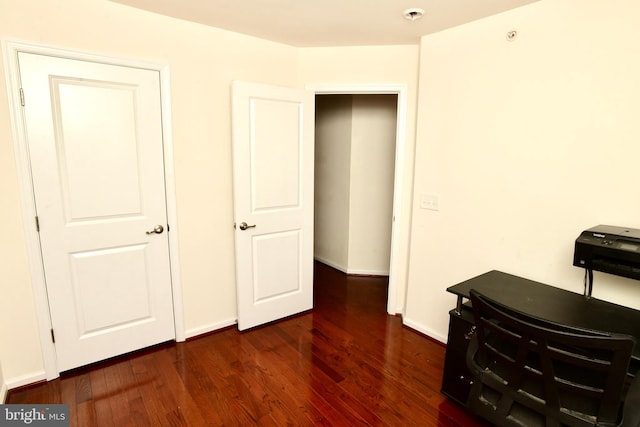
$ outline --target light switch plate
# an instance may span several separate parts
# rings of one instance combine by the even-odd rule
[[[439,198],[437,195],[428,193],[422,193],[420,200],[420,206],[422,209],[426,209],[435,211],[439,211]]]

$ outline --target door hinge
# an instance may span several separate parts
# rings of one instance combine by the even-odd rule
[[[37,232],[40,232],[40,229],[39,218],[40,217],[36,216],[35,217],[36,228]]]
[[[20,88],[19,92],[20,94],[20,98],[21,106],[25,107],[25,100],[23,88]]]
[[[55,339],[54,330],[52,329],[50,329],[51,337],[53,343],[55,343]]]

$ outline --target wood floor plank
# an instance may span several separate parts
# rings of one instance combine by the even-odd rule
[[[314,307],[312,311],[240,333],[233,327],[182,343],[168,343],[63,374],[59,379],[9,392],[7,403],[66,403],[70,405],[71,426],[376,426],[466,427],[487,426],[440,394],[445,351],[444,346],[402,325],[402,318],[386,314],[387,278],[348,276],[323,264],[315,263]]]

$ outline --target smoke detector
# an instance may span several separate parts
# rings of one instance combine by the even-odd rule
[[[411,21],[415,21],[423,17],[424,13],[424,10],[420,8],[409,8],[411,9],[407,9],[403,12],[404,18]]]

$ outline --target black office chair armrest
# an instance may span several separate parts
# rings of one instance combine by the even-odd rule
[[[640,427],[640,371],[631,384],[627,392],[624,403],[623,416],[623,421],[620,427]]]

